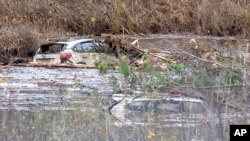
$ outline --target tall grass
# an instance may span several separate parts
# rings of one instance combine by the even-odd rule
[[[248,38],[250,34],[250,2],[246,0],[191,0],[137,0],[133,1],[127,0],[104,0],[100,1],[94,0],[85,1],[79,0],[45,0],[41,1],[35,0],[27,0],[23,1],[13,0],[7,0],[3,1],[0,1],[0,28],[1,36],[5,36],[9,40],[8,44],[12,44],[13,48],[19,48],[17,39],[9,36],[9,30],[13,31],[13,34],[19,34],[20,30],[13,30],[11,29],[20,29],[21,26],[26,31],[43,35],[33,37],[42,40],[51,37],[77,33],[78,34],[109,33],[122,33],[126,28],[127,33],[131,34],[138,33],[158,33],[181,32],[192,32],[197,34],[216,35],[222,36],[233,35],[240,35]],[[0,42],[0,46],[2,49],[5,45],[6,40],[1,38]]]
[[[0,1],[1,11],[1,21],[2,25],[15,26],[26,24],[39,27],[40,31],[45,32],[52,29],[57,30],[61,29],[66,31],[79,33],[108,32],[121,33],[123,27],[132,32],[154,33],[181,32],[195,32],[204,34],[223,35],[249,34],[249,13],[250,3],[245,0],[195,0],[191,1],[185,0],[138,0],[134,1],[124,0],[106,0],[100,1],[94,0],[90,1],[72,0],[68,1],[64,0],[46,0],[42,1],[34,0],[19,1],[15,0]]]

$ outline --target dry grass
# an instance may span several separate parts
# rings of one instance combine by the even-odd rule
[[[82,34],[105,33],[121,33],[124,27],[130,33],[158,33],[181,32],[192,32],[198,34],[208,34],[224,36],[231,35],[240,35],[248,38],[250,34],[250,2],[246,0],[188,0],[138,0],[134,1],[126,0],[104,0],[100,1],[94,0],[89,1],[73,0],[42,0],[44,1],[32,0],[19,1],[17,0],[6,0],[4,1],[0,1],[0,13],[1,51],[5,46],[16,48],[20,46],[19,38],[31,38],[35,41],[42,40],[48,37],[75,33]],[[19,34],[26,35],[23,31],[32,33],[31,35],[40,35],[38,36],[21,37]],[[21,26],[23,30],[19,30]]]
[[[36,48],[41,41],[39,40],[38,35],[38,34],[31,29],[27,30],[29,28],[25,27],[19,27],[18,29],[16,28],[5,28],[1,29],[0,34],[1,34],[0,37],[2,47],[0,48],[1,56],[1,61],[6,62],[7,62],[11,61],[12,57],[31,57],[34,55]]]
[[[26,24],[38,27],[40,32],[46,32],[52,29],[78,33],[80,34],[84,33],[109,32],[120,33],[123,26],[131,32],[156,33],[163,33],[179,31],[180,32],[198,32],[206,34],[223,35],[249,34],[248,26],[249,26],[249,15],[250,2],[243,0],[195,0],[191,1],[187,0],[139,0],[135,1],[123,0],[84,1],[78,0],[71,0],[67,1],[63,0],[50,0],[38,1],[34,0],[18,1],[7,0],[0,2],[1,8],[1,19],[2,25],[15,26]]]

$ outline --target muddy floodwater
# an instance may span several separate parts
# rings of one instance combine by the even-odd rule
[[[116,124],[119,119],[113,115],[116,114],[109,111],[115,106],[112,97],[114,93],[114,88],[119,91],[122,87],[123,79],[122,75],[115,71],[105,74],[100,74],[98,70],[94,69],[53,68],[12,67],[9,67],[0,71],[0,141],[68,141],[89,140],[93,141],[101,140],[128,141],[159,140],[163,141],[172,140],[195,141],[205,141],[210,140],[212,141],[229,140],[229,124],[238,121],[238,123],[249,123],[248,114],[236,113],[230,116],[234,119],[227,120],[218,112],[205,115],[192,115],[192,125],[188,124],[184,121],[183,124],[160,125],[148,124],[147,121],[136,124],[124,125]],[[149,38],[145,37],[141,39],[141,45],[148,48],[158,47],[164,53],[174,53],[171,55],[178,55],[178,50],[174,47],[183,45],[183,49],[189,49],[188,45],[196,48],[196,44],[189,41],[186,36],[179,36],[157,36],[158,40],[154,35]],[[197,38],[197,42],[204,46],[208,47],[229,46],[221,50],[222,54],[236,58],[240,58],[235,54],[227,54],[232,48],[226,42],[230,42],[237,45],[237,40],[233,38],[201,37],[192,36],[189,38]],[[180,59],[185,61],[190,60],[189,63],[196,62],[193,58],[183,58],[180,54]],[[174,116],[173,123],[179,119],[183,119],[178,114]],[[146,114],[143,118],[152,119],[150,114]],[[141,121],[140,117],[129,113],[135,117],[135,120]],[[115,86],[114,85],[112,79],[117,78]],[[205,45],[205,41],[199,40],[210,40]],[[203,122],[199,122],[193,119],[198,119]],[[201,117],[205,117],[204,121]],[[176,40],[180,41],[177,44]]]
[[[98,70],[86,69],[87,70],[77,69],[56,69],[13,67],[11,67],[1,72],[3,81],[0,85],[1,92],[0,95],[0,119],[1,123],[0,132],[0,140],[6,141],[13,140],[89,140],[98,139],[98,137],[106,136],[105,124],[107,114],[109,116],[108,112],[103,112],[103,109],[110,104],[111,99],[109,94],[111,93],[112,89],[109,82],[111,76],[119,75],[115,73],[103,75],[100,75]],[[110,122],[109,126],[113,126]]]
[[[99,71],[94,69],[76,69],[56,68],[52,69],[24,67],[9,67],[1,72],[2,81],[0,85],[0,137],[0,141],[14,141],[19,140],[24,141],[43,140],[41,141],[54,140],[63,140],[67,141],[72,140],[147,140],[152,138],[154,140],[207,140],[220,139],[224,137],[221,125],[201,124],[194,126],[181,126],[167,127],[135,125],[133,126],[115,126],[116,119],[112,116],[107,107],[112,104],[111,94],[113,89],[109,79],[113,76],[121,77],[119,73],[99,74]]]

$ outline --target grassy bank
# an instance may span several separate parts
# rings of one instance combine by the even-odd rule
[[[130,34],[139,33],[146,33],[144,34],[157,33],[190,32],[197,34],[213,35],[217,36],[238,35],[245,37],[249,37],[250,33],[250,3],[246,0],[186,0],[137,0],[133,1],[125,0],[91,0],[87,1],[75,0],[45,0],[41,1],[35,0],[27,0],[23,1],[13,0],[0,1],[0,34],[1,52],[7,59],[11,50],[25,48],[29,50],[28,52],[15,54],[10,54],[13,56],[29,56],[33,54],[34,50],[30,48],[48,38],[70,34],[116,33],[121,33],[125,31]],[[28,46],[25,40],[32,41]]]

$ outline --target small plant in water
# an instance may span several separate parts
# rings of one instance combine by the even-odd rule
[[[170,71],[174,71],[175,73],[179,75],[186,69],[186,65],[182,63],[175,63],[177,64],[172,64],[168,70]]]
[[[110,78],[110,81],[112,85],[113,93],[116,93],[118,90],[119,86],[117,76],[116,78],[113,74]]]
[[[127,76],[131,75],[131,69],[127,62],[125,61],[121,61],[119,65],[119,69],[120,73],[124,75],[125,77],[129,77]]]
[[[99,61],[95,63],[95,65],[100,72],[101,73],[108,73],[106,72],[110,69],[114,69],[113,70],[115,69],[115,65],[112,61],[106,60],[102,61]]]

